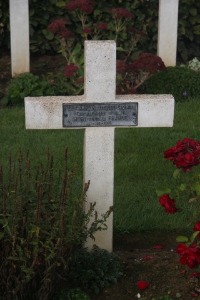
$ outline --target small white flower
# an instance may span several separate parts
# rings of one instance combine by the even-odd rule
[[[139,299],[141,298],[141,297],[140,293],[139,293],[135,296]]]

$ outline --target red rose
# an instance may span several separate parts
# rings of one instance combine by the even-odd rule
[[[174,199],[171,199],[169,195],[167,194],[162,195],[159,199],[159,202],[161,205],[162,206],[165,208],[166,213],[173,214],[177,211],[177,208],[176,208]]]
[[[137,281],[136,286],[137,284],[138,289],[143,290],[149,287],[149,282],[145,281]]]
[[[169,160],[171,160],[174,165],[178,168],[180,168],[185,172],[190,171],[193,166],[200,164],[200,141],[193,140],[189,138],[185,138],[182,140],[177,142],[176,146],[172,147],[168,149],[164,152],[164,157]]]
[[[197,267],[200,263],[200,249],[197,245],[193,244],[189,246],[186,245],[182,243],[178,245],[176,252],[181,255],[180,259],[180,263],[184,265],[188,265],[191,268]]]
[[[200,221],[199,221],[196,223],[195,224],[193,228],[194,231],[200,231]]]

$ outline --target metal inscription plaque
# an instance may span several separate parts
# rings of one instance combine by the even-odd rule
[[[63,104],[63,127],[102,127],[115,126],[113,127],[122,126],[137,126],[138,122],[138,103],[129,102],[121,103],[112,102],[108,103],[87,103],[79,104],[81,103],[71,104]]]

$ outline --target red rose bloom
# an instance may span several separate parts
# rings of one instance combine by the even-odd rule
[[[180,259],[180,263],[184,265],[188,265],[190,269],[191,268],[197,267],[200,263],[200,249],[197,245],[193,244],[189,246],[186,245],[182,243],[178,245],[176,252],[181,255]]]
[[[186,138],[178,142],[175,146],[168,149],[164,152],[164,157],[169,160],[171,160],[174,165],[178,168],[180,168],[185,172],[190,171],[193,166],[200,164],[200,141],[193,140],[188,138]]]
[[[74,64],[70,64],[66,66],[65,69],[65,75],[66,77],[70,77],[75,75],[78,69],[78,68],[79,67]]]
[[[169,195],[167,194],[162,195],[159,199],[159,203],[160,201],[161,206],[163,206],[166,212],[166,213],[173,214],[177,211],[177,208],[176,208],[174,199],[171,199]]]
[[[137,284],[138,289],[143,290],[149,287],[149,282],[145,281],[137,281],[136,286]]]
[[[200,221],[199,221],[196,223],[195,224],[193,228],[194,231],[200,231]]]

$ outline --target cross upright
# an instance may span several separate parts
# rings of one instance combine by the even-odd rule
[[[99,215],[106,212],[113,204],[114,174],[114,131],[115,127],[169,127],[173,126],[174,108],[174,98],[170,95],[124,95],[116,96],[116,45],[114,41],[85,41],[85,93],[81,96],[71,96],[27,97],[25,101],[26,129],[50,129],[85,128],[84,147],[84,182],[90,181],[90,185],[87,195],[87,203],[96,202],[96,209]],[[112,252],[113,236],[113,217],[111,213],[107,221],[108,230],[104,231],[100,231],[95,234],[95,241],[89,238],[85,245],[91,250],[93,244]]]

